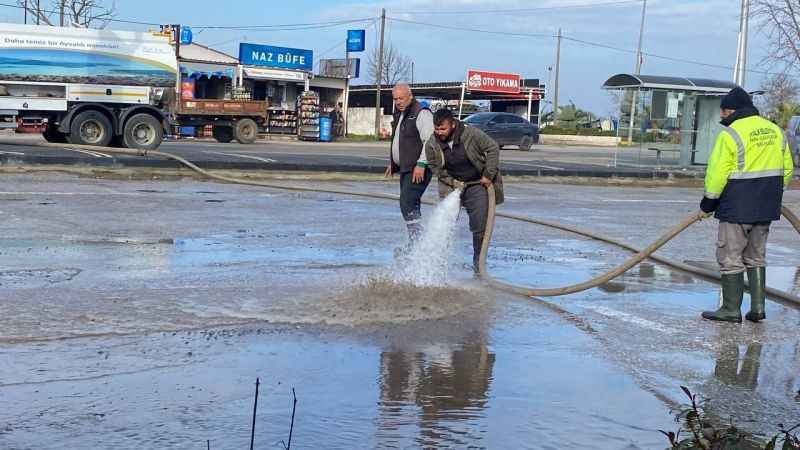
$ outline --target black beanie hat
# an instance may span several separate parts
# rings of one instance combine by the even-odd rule
[[[726,109],[737,110],[745,108],[753,108],[754,105],[750,96],[745,90],[740,87],[735,87],[727,95],[723,97],[720,107],[722,109]]]

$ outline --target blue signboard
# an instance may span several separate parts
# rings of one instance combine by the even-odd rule
[[[180,35],[180,41],[181,45],[189,45],[192,43],[193,39],[193,34],[191,28],[187,26],[183,26],[180,30],[181,30]]]
[[[360,52],[365,50],[365,30],[348,30],[347,35],[347,52]]]
[[[313,70],[313,50],[278,47],[246,43],[240,43],[239,56],[240,63],[246,65],[285,69],[303,70],[309,72]]]
[[[350,78],[359,78],[360,76],[360,58],[350,58],[352,59],[350,60],[355,62],[353,63],[355,66],[353,70],[351,70],[350,74]]]

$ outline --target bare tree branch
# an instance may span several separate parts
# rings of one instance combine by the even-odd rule
[[[67,26],[86,28],[105,28],[117,14],[116,3],[112,0],[109,6],[105,6],[103,0],[38,0],[27,0],[17,0],[17,4],[24,9],[27,5],[27,12],[33,16],[33,22],[37,21],[41,24],[51,26],[63,24]]]
[[[771,63],[780,65],[786,71],[800,69],[800,26],[800,18],[798,14],[800,7],[800,0],[753,0],[752,7],[752,13],[759,23],[759,29],[767,38],[769,42],[768,56],[764,60]]]
[[[798,99],[800,99],[800,84],[794,79],[786,74],[778,74],[764,79],[760,89],[764,91],[764,95],[760,97],[758,104],[764,115],[781,126],[785,127],[790,117],[798,112]]]
[[[411,59],[401,54],[393,45],[389,44],[384,49],[381,79],[381,84],[393,85],[403,81],[409,81],[411,73]],[[376,48],[369,57],[368,62],[368,72],[371,80],[377,79],[378,63],[378,51]]]

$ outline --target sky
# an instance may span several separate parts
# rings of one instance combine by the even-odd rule
[[[342,1],[302,0],[116,0],[117,19],[155,23],[179,23],[193,27],[195,41],[237,56],[239,41],[314,50],[314,58],[343,58],[346,29],[367,28],[367,51],[362,54],[362,77],[354,84],[372,84],[364,69],[368,53],[377,45],[380,10],[385,7],[387,17],[385,39],[414,61],[414,82],[463,80],[468,69],[518,73],[525,78],[539,78],[551,89],[556,56],[556,32],[562,28],[559,104],[574,103],[579,107],[602,116],[615,114],[610,94],[600,87],[613,73],[633,73],[643,2],[639,0],[423,0]],[[732,80],[739,25],[739,0],[648,0],[643,45],[644,56],[642,74],[701,77]],[[747,69],[763,72],[773,70],[763,62],[767,42],[755,23],[751,23]],[[22,22],[22,11],[0,6],[0,18],[10,22]],[[759,88],[764,74],[748,72],[745,87],[750,90]],[[107,28],[125,30],[147,30],[148,26],[117,22]],[[216,29],[211,27],[263,27],[259,29]],[[311,24],[274,29],[268,25]],[[695,61],[703,64],[675,61],[667,58]]]

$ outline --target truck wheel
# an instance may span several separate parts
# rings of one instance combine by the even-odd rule
[[[258,130],[256,122],[254,120],[247,118],[237,120],[234,126],[234,135],[237,141],[242,144],[251,144],[255,142],[258,134]]]
[[[233,139],[233,129],[228,126],[212,126],[212,135],[218,142],[223,143],[230,143]]]
[[[163,139],[163,130],[162,125],[159,120],[148,114],[140,113],[131,117],[125,124],[123,134],[123,140],[124,146],[132,149],[149,150],[153,150],[159,147]]]
[[[112,136],[112,125],[109,119],[102,113],[98,111],[90,110],[79,114],[71,121],[69,142],[78,145],[106,146],[110,143]]]
[[[65,133],[60,132],[54,127],[47,127],[42,135],[45,140],[50,143],[67,143],[67,137]]]

